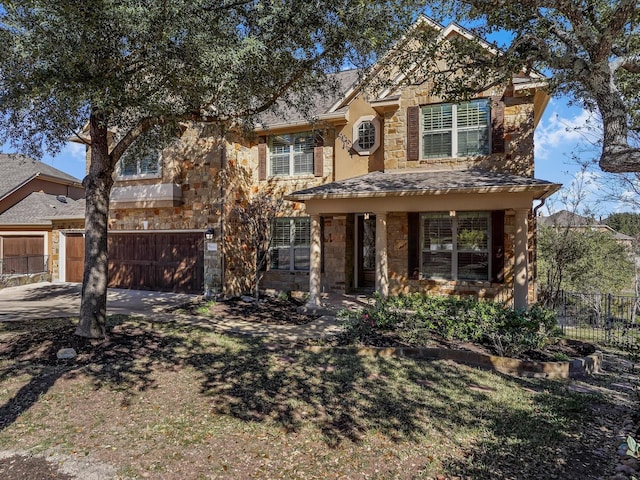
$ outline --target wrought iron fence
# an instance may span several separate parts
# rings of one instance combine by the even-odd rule
[[[616,347],[636,352],[640,350],[640,297],[607,294],[567,292],[561,292],[548,306],[555,309],[558,315],[558,322],[565,336],[573,338]]]
[[[0,260],[0,274],[6,275],[21,274],[30,274],[46,272],[48,271],[49,258],[45,255],[37,255],[33,256],[25,256],[5,257]]]

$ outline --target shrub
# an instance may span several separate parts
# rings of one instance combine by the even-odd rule
[[[368,308],[356,311],[345,311],[340,315],[346,319],[346,328],[345,339],[352,342],[367,343],[376,339],[380,334],[392,331],[404,343],[414,346],[426,345],[434,335],[451,340],[480,342],[490,344],[499,355],[516,355],[527,350],[542,348],[549,337],[557,332],[557,321],[554,312],[537,305],[532,306],[528,311],[523,310],[515,311],[501,303],[479,300],[472,298],[444,297],[435,297],[418,294],[412,294],[384,298],[376,294],[373,304]]]

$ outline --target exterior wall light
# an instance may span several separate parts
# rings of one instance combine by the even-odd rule
[[[206,231],[204,232],[205,240],[210,241],[212,241],[214,238],[214,228],[212,227],[208,227]]]

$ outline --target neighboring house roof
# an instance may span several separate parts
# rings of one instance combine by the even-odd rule
[[[597,222],[592,218],[585,217],[566,210],[562,210],[545,217],[538,217],[537,221],[539,225],[544,225],[560,227],[592,227],[597,225]]]
[[[447,171],[399,170],[376,172],[294,192],[286,198],[295,201],[303,201],[313,199],[326,199],[421,195],[426,194],[434,195],[456,193],[476,193],[537,191],[539,195],[535,198],[545,198],[559,189],[561,185],[542,180],[501,173],[494,173],[476,169]]]
[[[53,195],[40,192],[33,192],[21,201],[4,212],[0,216],[0,225],[11,225],[50,226],[53,219],[84,219],[85,215],[85,199],[76,200],[60,195]]]
[[[0,199],[4,197],[26,183],[30,180],[36,177],[43,176],[66,183],[71,184],[81,185],[81,180],[42,162],[23,155],[13,154],[6,154],[0,153]]]
[[[580,229],[590,228],[591,229],[605,230],[612,233],[617,241],[634,241],[633,237],[617,232],[608,225],[604,223],[600,223],[591,218],[579,215],[566,210],[562,210],[546,217],[538,217],[537,221],[539,226],[566,227]]]

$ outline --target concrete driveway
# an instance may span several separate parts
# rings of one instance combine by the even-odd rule
[[[78,316],[80,307],[81,284],[75,283],[60,283],[43,282],[27,285],[0,289],[0,321],[52,318],[71,316]],[[167,308],[177,306],[195,299],[196,295],[117,289],[108,289],[107,308],[107,314],[131,314],[146,315],[164,312]]]

